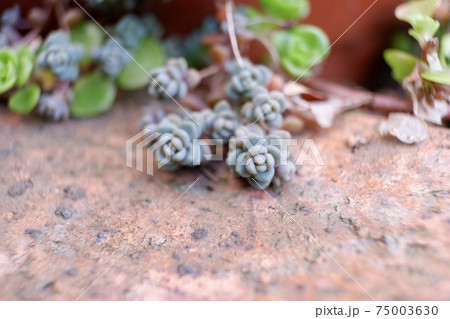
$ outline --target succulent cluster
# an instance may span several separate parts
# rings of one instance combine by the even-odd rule
[[[202,136],[204,127],[199,125],[190,118],[183,119],[175,114],[171,114],[161,121],[155,130],[159,135],[157,139],[151,146],[155,151],[156,160],[159,168],[170,171],[176,170],[183,166],[193,167],[198,166],[205,161],[205,155],[211,153],[209,146],[194,142]]]
[[[27,81],[31,75],[33,67],[34,53],[26,47],[21,48],[16,50],[8,47],[0,49],[0,70],[3,70],[0,74],[0,94],[6,92],[14,87],[22,87]]]
[[[70,37],[66,32],[59,30],[50,34],[44,43],[42,50],[38,56],[36,62],[39,67],[50,70],[59,80],[72,82],[72,81],[76,80],[79,74],[79,68],[78,63],[83,56],[84,51],[82,45],[73,44],[70,39]]]
[[[149,94],[161,100],[168,99],[183,99],[187,94],[189,89],[199,85],[200,77],[197,71],[193,69],[189,69],[186,60],[183,58],[173,58],[168,60],[165,66],[152,70],[150,73],[152,80],[148,89]]]
[[[262,133],[248,127],[243,127],[238,132],[238,134],[230,145],[230,151],[227,158],[227,163],[233,172],[239,176],[246,179],[254,187],[260,189],[265,189],[272,183],[279,187],[284,181],[288,181],[295,172],[295,167],[289,159],[289,153],[285,140],[291,137],[287,131],[276,131],[266,136]]]
[[[214,106],[213,110],[208,113],[205,118],[206,127],[212,138],[222,142],[220,143],[226,143],[234,134],[239,122],[238,116],[232,108],[229,102],[225,100],[221,100]]]
[[[0,48],[8,46],[16,39],[19,37],[19,34],[15,28],[15,24],[16,25],[20,19],[20,6],[16,5],[9,9],[5,10],[0,19]]]
[[[98,63],[103,72],[112,78],[116,78],[127,64],[131,62],[131,58],[127,54],[121,46],[119,40],[108,39],[104,45],[94,51],[93,56],[94,60]]]
[[[67,95],[60,91],[57,91],[52,94],[43,94],[40,99],[38,107],[38,113],[42,116],[50,120],[54,121],[67,120],[70,116],[69,103],[70,99]]]
[[[145,127],[160,134],[157,141],[152,144],[159,167],[168,170],[175,170],[185,166],[198,166],[206,160],[205,154],[211,153],[210,148],[202,143],[194,143],[194,140],[201,137],[211,139],[220,145],[228,145],[229,151],[227,162],[234,173],[248,181],[253,187],[265,189],[272,184],[278,186],[289,180],[295,170],[293,163],[289,160],[289,152],[285,140],[291,137],[287,131],[277,130],[272,130],[283,126],[283,114],[286,110],[287,102],[282,93],[278,91],[268,91],[266,87],[270,81],[272,73],[268,68],[262,65],[254,65],[246,59],[241,67],[235,60],[224,63],[224,67],[230,78],[226,83],[227,94],[234,83],[236,87],[246,86],[246,90],[241,90],[238,98],[233,98],[228,95],[229,101],[225,97],[214,104],[213,108],[207,108],[201,111],[192,113],[184,119],[174,114],[169,115],[162,119],[158,126],[154,124],[156,117],[154,113],[146,116]],[[177,99],[185,97],[189,86],[187,81],[189,73],[186,62],[183,58],[170,59],[166,65],[150,72],[156,81],[150,85],[149,94],[158,100],[167,96]],[[246,78],[246,72],[252,74]]]
[[[237,63],[227,69],[233,74],[226,86],[226,92],[229,98],[236,100],[248,99],[253,97],[256,90],[261,87],[266,87],[270,83],[272,76],[272,71],[267,67],[263,65],[254,65],[246,59],[242,66]]]
[[[155,111],[143,119],[141,125],[157,136],[149,145],[155,153],[159,168],[172,171],[185,167],[199,166],[210,159],[212,142],[229,150],[228,162],[233,172],[259,189],[288,181],[295,170],[283,141],[291,136],[281,129],[289,103],[280,91],[285,83],[281,76],[265,65],[251,62],[240,56],[239,47],[247,47],[252,40],[260,41],[270,54],[275,65],[274,70],[283,69],[293,75],[308,71],[307,64],[318,65],[326,55],[321,52],[329,41],[320,30],[311,26],[293,27],[295,21],[305,18],[309,12],[309,1],[261,1],[262,13],[251,7],[236,8],[229,2],[218,10],[216,17],[207,17],[198,29],[184,37],[166,34],[155,16],[148,14],[138,16],[127,12],[113,25],[100,27],[94,22],[82,18],[83,13],[68,10],[67,2],[50,2],[48,10],[28,23],[34,26],[27,37],[13,29],[20,19],[20,10],[16,7],[5,12],[1,18],[0,41],[0,81],[0,94],[7,92],[9,108],[17,113],[26,114],[33,112],[52,121],[66,120],[70,117],[85,118],[99,115],[110,109],[119,89],[130,91],[146,88],[151,98],[151,104],[167,107],[171,104],[184,105],[193,111],[184,117],[174,114],[166,115],[166,109]],[[99,12],[128,10],[132,7],[139,11],[141,2],[132,0],[86,0],[88,10],[95,7]],[[68,11],[58,20],[61,29],[52,31],[43,39],[39,34],[55,6],[58,12]],[[200,138],[208,138],[211,143],[201,142]]]
[[[147,86],[150,81],[147,71],[164,63],[165,55],[160,37],[164,31],[155,16],[147,14],[140,17],[128,13],[114,25],[106,28],[111,31],[107,34],[94,22],[87,20],[80,20],[70,10],[60,20],[69,23],[70,31],[65,24],[64,28],[50,32],[46,38],[42,39],[37,31],[45,27],[46,16],[51,13],[52,6],[58,6],[64,10],[65,2],[51,3],[47,13],[44,9],[38,11],[34,20],[25,24],[36,24],[29,34],[23,35],[14,28],[22,21],[18,5],[6,11],[1,15],[0,24],[0,94],[7,93],[9,110],[21,114],[29,114],[34,110],[36,114],[53,121],[67,120],[70,116],[84,118],[102,114],[112,107],[118,88],[126,90],[136,90]],[[107,4],[111,1],[90,1],[94,5]]]
[[[280,128],[283,124],[283,114],[286,110],[286,104],[287,102],[282,93],[278,91],[273,91],[269,92],[265,89],[260,87],[255,92],[251,101],[244,104],[242,108],[242,114],[248,121],[253,123],[257,122],[269,127]]]

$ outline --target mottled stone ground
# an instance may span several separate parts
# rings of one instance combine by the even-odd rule
[[[193,300],[254,300],[369,299],[368,295],[329,257],[334,258],[363,287],[377,300],[450,299],[450,209],[449,164],[450,130],[434,127],[430,129],[431,138],[418,146],[405,146],[394,140],[379,137],[376,128],[382,117],[361,112],[352,112],[340,117],[334,128],[327,130],[305,131],[299,138],[313,137],[327,164],[324,168],[307,163],[290,183],[280,190],[270,190],[269,194],[250,188],[230,175],[225,165],[215,165],[211,168],[221,181],[214,183],[196,168],[175,174],[158,172],[153,178],[125,166],[125,141],[137,132],[136,123],[140,115],[139,102],[129,99],[121,102],[107,115],[96,119],[55,124],[42,123],[39,119],[18,117],[1,108],[0,113],[0,299],[51,300],[77,299],[113,262],[118,261],[83,295],[82,299]],[[348,139],[357,134],[367,137],[371,142],[353,152],[346,144]],[[199,179],[185,195],[171,205],[198,177]],[[280,204],[295,220],[291,219],[276,203]],[[309,238],[301,227],[314,236]],[[316,245],[320,243],[329,255]],[[145,236],[144,231],[154,223]]]

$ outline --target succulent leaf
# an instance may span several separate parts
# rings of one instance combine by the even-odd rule
[[[273,43],[279,54],[283,68],[292,76],[301,77],[310,75],[310,69],[313,67],[318,65],[324,61],[329,54],[330,43],[328,37],[320,28],[310,25],[301,25],[291,28],[293,29],[275,32],[273,36]]]
[[[78,118],[85,118],[97,116],[104,113],[111,108],[115,98],[117,89],[113,81],[108,77],[98,72],[94,72],[81,77],[74,85],[73,92],[74,90],[74,99],[70,106],[70,110],[71,116]]]
[[[134,53],[133,56],[137,63],[133,61],[125,66],[124,67],[117,78],[117,83],[120,88],[126,90],[136,90],[144,88],[151,81],[148,73],[140,68],[142,67],[146,70],[151,70],[164,64],[165,58],[165,52],[160,42],[154,38],[145,38]]]
[[[384,58],[387,63],[391,68],[393,73],[392,74],[393,78],[400,83],[402,83],[403,79],[412,73],[417,63],[421,62],[421,60],[414,56],[408,53],[398,50],[392,49],[388,49],[384,51]]]
[[[302,19],[306,18],[310,12],[310,7],[309,0],[259,0],[261,5],[266,12],[276,17],[287,20]]]
[[[6,46],[5,48],[0,49],[0,94],[5,92],[13,88],[16,83],[18,76],[18,69],[17,71],[18,63],[18,58],[16,52]]]
[[[41,90],[39,86],[35,84],[32,84],[28,86],[17,91],[10,97],[8,102],[8,106],[10,110],[16,113],[25,115],[30,113],[38,103],[41,92]]]

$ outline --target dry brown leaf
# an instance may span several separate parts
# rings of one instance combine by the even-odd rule
[[[373,98],[372,95],[365,92],[360,92],[352,91],[352,94],[348,95],[329,94],[311,89],[301,84],[291,82],[286,84],[284,91],[291,103],[289,109],[292,113],[305,119],[315,121],[320,127],[325,128],[331,127],[336,116],[348,110],[356,108],[367,104],[371,102]]]
[[[384,136],[388,135],[392,135],[402,142],[408,144],[413,144],[421,142],[427,138],[428,138],[428,129],[426,123],[420,119],[408,114],[402,113],[390,113],[387,121],[380,124],[379,130],[380,134]]]

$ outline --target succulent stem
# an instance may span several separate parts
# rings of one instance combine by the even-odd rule
[[[226,7],[226,17],[228,28],[228,32],[232,48],[233,53],[236,60],[241,67],[244,65],[242,57],[239,50],[238,43],[235,31],[234,21],[233,14],[233,0],[227,0],[225,5]]]

